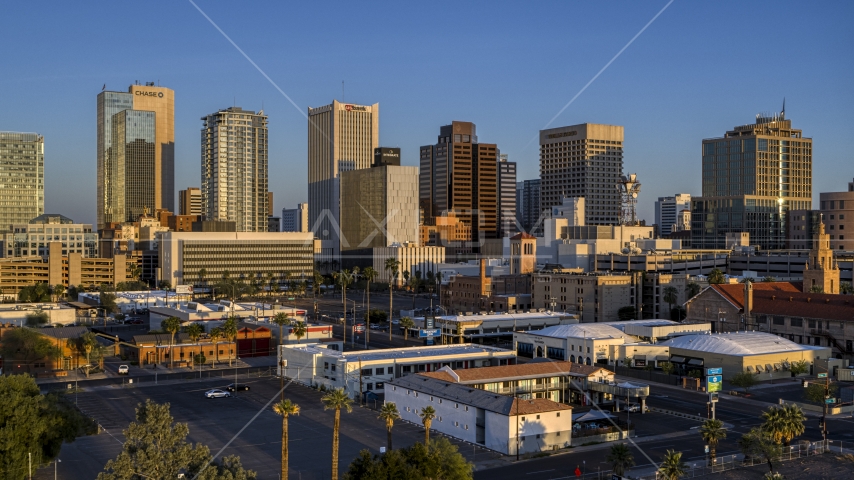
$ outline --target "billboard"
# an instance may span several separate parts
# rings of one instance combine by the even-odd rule
[[[178,294],[192,294],[193,292],[193,286],[189,285],[176,285],[175,289],[175,293]]]
[[[712,375],[707,377],[707,391],[710,393],[714,392],[718,392],[722,390],[722,375]]]

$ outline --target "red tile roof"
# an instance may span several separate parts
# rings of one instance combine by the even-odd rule
[[[521,232],[516,235],[515,235],[510,238],[511,240],[528,239],[532,239],[536,238],[536,237],[525,232]]]
[[[753,314],[799,317],[827,320],[854,321],[854,296],[813,293],[803,293],[794,285],[788,282],[762,282],[753,284]],[[714,290],[739,308],[743,310],[744,292],[744,285],[740,284],[712,285]]]

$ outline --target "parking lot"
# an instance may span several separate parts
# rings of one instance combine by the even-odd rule
[[[243,378],[238,380],[251,386],[248,392],[238,392],[230,398],[205,399],[204,392],[213,388],[223,388],[233,380],[215,379],[145,387],[105,387],[78,394],[79,408],[98,421],[105,430],[99,435],[81,438],[63,447],[58,468],[58,479],[94,478],[108,460],[114,458],[121,451],[123,439],[122,430],[133,420],[136,405],[148,399],[171,405],[171,412],[176,421],[188,423],[190,433],[188,441],[203,443],[215,453],[231,442],[221,455],[239,454],[244,465],[258,472],[260,479],[278,479],[281,445],[281,418],[273,413],[271,406],[278,399],[279,382],[277,378]],[[329,478],[330,470],[333,412],[324,411],[320,399],[324,393],[293,383],[285,390],[285,396],[301,406],[301,414],[289,420],[291,478],[307,480]],[[363,448],[376,453],[387,443],[384,423],[377,418],[377,411],[355,407],[351,414],[342,413],[340,444],[340,472],[344,473],[351,462]],[[398,421],[393,430],[394,448],[405,447],[423,439],[423,427]],[[475,461],[497,458],[497,454],[456,441],[467,458]],[[51,479],[53,467],[40,470],[38,478]]]

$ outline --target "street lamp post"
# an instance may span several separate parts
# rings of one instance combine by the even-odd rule
[[[55,474],[54,476],[55,480],[57,480],[57,464],[62,462],[61,461],[59,458],[57,458],[54,463],[55,467]]]

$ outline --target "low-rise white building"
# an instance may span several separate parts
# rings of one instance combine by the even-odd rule
[[[580,363],[587,365],[601,364],[613,365],[627,357],[639,358],[643,355],[647,365],[654,365],[654,362],[669,360],[669,353],[666,346],[656,344],[673,336],[711,332],[711,323],[684,324],[666,320],[637,320],[617,322],[582,323],[552,327],[536,331],[514,333],[514,344],[518,353],[523,356],[540,357]]]
[[[558,312],[529,312],[459,315],[435,316],[434,327],[442,330],[442,339],[437,340],[447,343],[481,342],[485,339],[507,337],[509,341],[514,331],[522,330],[540,330],[551,326],[575,324],[579,322],[577,315]],[[422,317],[413,319],[417,328],[423,328],[425,319]]]
[[[77,320],[76,315],[76,309],[70,306],[56,303],[20,303],[16,304],[4,304],[0,305],[0,323],[9,323],[20,326],[24,326],[28,324],[28,316],[39,315],[43,313],[46,317],[47,321],[46,325],[74,325]]]
[[[572,431],[572,407],[546,399],[521,399],[420,375],[410,375],[387,382],[384,401],[395,403],[402,419],[417,424],[422,423],[418,413],[429,405],[437,412],[431,426],[432,430],[509,455],[520,453],[528,453],[559,449],[570,446]]]
[[[344,388],[353,398],[358,398],[358,392],[382,392],[387,381],[412,373],[436,371],[445,366],[462,369],[514,364],[517,359],[513,351],[493,347],[469,344],[457,345],[443,345],[344,352],[319,344],[304,345],[281,345],[279,349],[279,373],[305,384],[322,385],[328,388]],[[284,360],[286,365],[281,367]]]
[[[243,321],[250,321],[269,325],[273,316],[281,312],[288,314],[293,321],[305,321],[306,311],[280,305],[260,302],[254,303],[240,303],[227,300],[221,300],[217,303],[204,303],[190,301],[174,303],[170,301],[168,306],[149,306],[149,315],[151,329],[159,329],[162,321],[170,317],[177,317],[183,322],[196,322],[219,321],[225,320],[230,316],[234,316]]]

